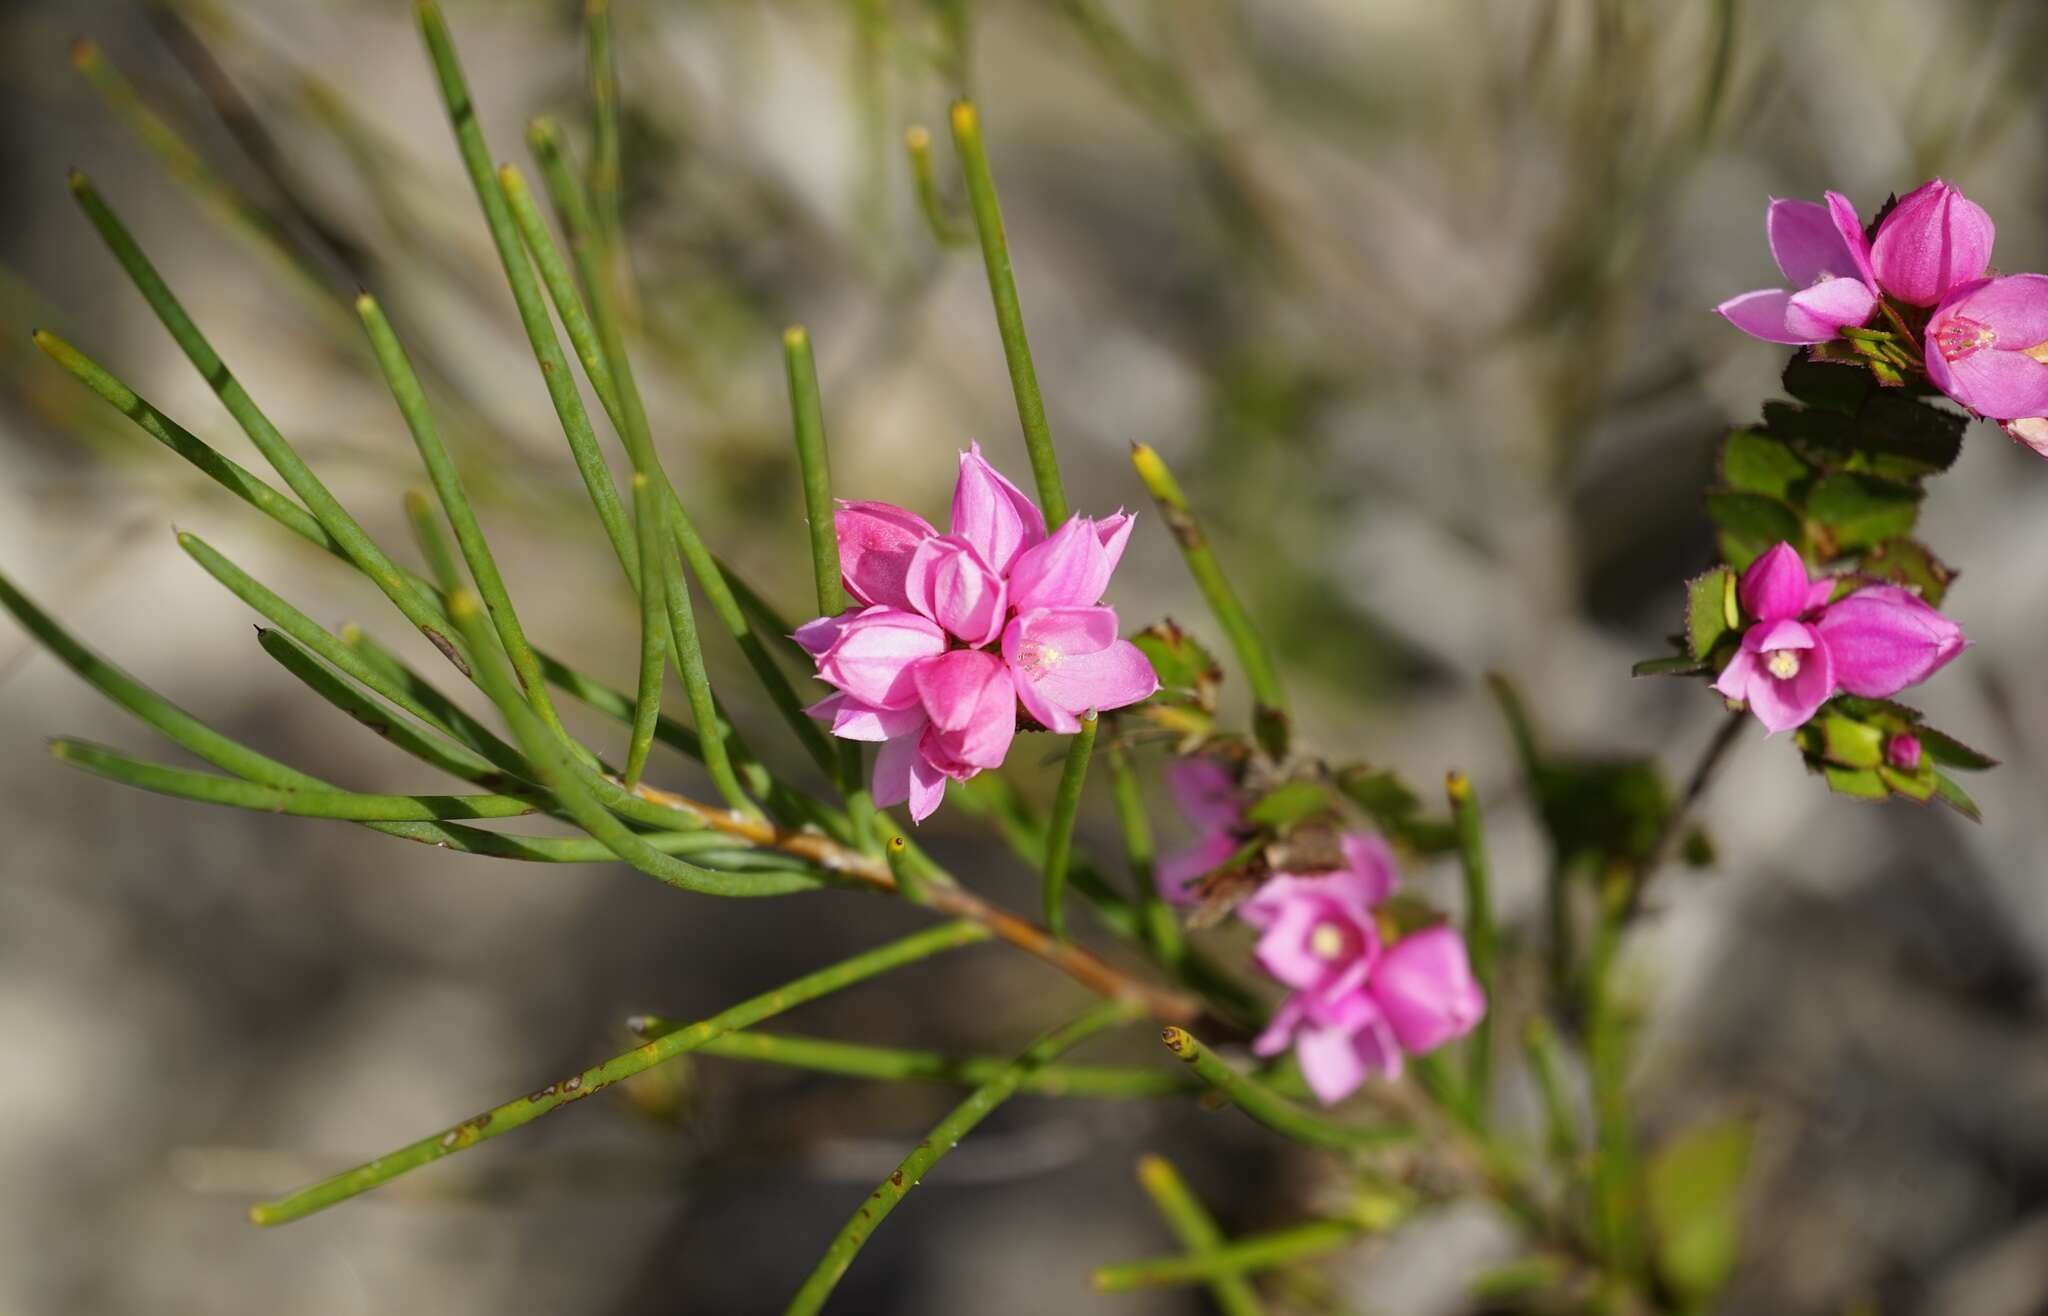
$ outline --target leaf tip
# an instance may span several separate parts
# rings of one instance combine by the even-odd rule
[[[1446,793],[1455,804],[1469,801],[1472,796],[1472,786],[1469,777],[1461,771],[1453,769],[1446,774]]]
[[[978,133],[978,112],[973,102],[964,98],[954,102],[950,109],[951,125],[956,136],[966,137]]]
[[[913,124],[905,130],[903,140],[906,148],[914,154],[922,155],[929,151],[930,143],[930,135],[928,130],[923,124]]]
[[[70,45],[68,54],[71,62],[75,67],[82,70],[100,58],[100,52],[97,44],[92,38],[82,35],[74,38]]]
[[[790,326],[785,329],[782,336],[785,349],[791,352],[800,352],[806,350],[809,344],[809,336],[806,328],[800,324]]]

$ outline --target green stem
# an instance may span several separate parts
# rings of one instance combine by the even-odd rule
[[[1312,1221],[1260,1235],[1245,1237],[1202,1254],[1168,1257],[1097,1268],[1090,1277],[1094,1288],[1106,1292],[1122,1292],[1145,1288],[1200,1283],[1277,1268],[1348,1247],[1367,1231],[1362,1223],[1336,1219]]]
[[[622,782],[629,791],[640,782],[657,727],[667,660],[667,639],[671,624],[666,614],[665,572],[652,567],[665,548],[665,511],[648,475],[636,472],[632,479],[636,527],[643,571],[640,595],[640,663],[637,699]]]
[[[1156,451],[1144,444],[1135,444],[1132,453],[1133,466],[1159,507],[1199,588],[1226,635],[1243,668],[1253,696],[1254,729],[1265,751],[1277,758],[1285,756],[1289,739],[1287,704],[1276,665],[1250,617],[1226,577],[1181,488]]]
[[[624,509],[564,356],[491,157],[445,19],[436,0],[419,0],[418,17],[463,162],[477,196],[532,350],[588,494],[630,584],[638,591],[639,575],[635,547]]]
[[[1156,849],[1138,780],[1125,749],[1113,745],[1108,754],[1112,791],[1131,870],[1144,939],[1161,964],[1177,977],[1182,974],[1188,950],[1179,918],[1157,891],[1155,869]]]
[[[1208,1257],[1227,1243],[1222,1231],[1173,1165],[1163,1157],[1152,1155],[1141,1157],[1137,1165],[1137,1179],[1172,1232],[1193,1260]],[[1262,1316],[1264,1309],[1252,1284],[1241,1274],[1218,1275],[1209,1282],[1210,1295],[1223,1316]]]
[[[1104,1002],[1033,1043],[1013,1062],[981,1085],[947,1116],[873,1192],[832,1241],[821,1260],[785,1310],[785,1316],[812,1316],[821,1309],[869,1236],[933,1166],[992,1111],[1016,1092],[1028,1077],[1089,1036],[1137,1017],[1138,1010],[1127,1002]]]
[[[331,538],[342,546],[351,561],[459,668],[466,670],[465,662],[429,596],[374,543],[259,408],[204,337],[125,228],[83,174],[71,175],[72,192],[112,253],[185,355],[251,440]]]
[[[1048,928],[1060,939],[1066,940],[1065,895],[1072,850],[1073,831],[1099,722],[1098,716],[1092,712],[1081,720],[1080,730],[1071,738],[1048,828],[1043,880],[1044,911]]]
[[[696,1049],[715,1038],[748,1027],[807,1002],[932,955],[985,939],[987,932],[974,923],[954,922],[929,929],[815,972],[538,1090],[503,1104],[444,1131],[280,1199],[252,1207],[249,1217],[259,1226],[293,1221],[372,1189],[404,1173],[517,1128],[561,1106],[589,1096],[617,1082]]]
[[[1068,508],[1028,342],[996,190],[984,144],[977,109],[971,101],[960,100],[951,107],[951,124],[990,286],[991,295],[1026,447],[1048,529],[1055,529],[1067,518]]]
[[[597,229],[609,260],[623,251],[621,194],[622,188],[617,71],[609,0],[588,0],[586,5],[587,69],[593,114],[593,153],[588,172],[587,184]]]
[[[529,701],[552,732],[567,736],[547,694],[545,680],[459,474],[442,439],[416,372],[379,304],[367,293],[358,296],[356,308],[379,366],[409,430],[480,595],[484,598],[495,628]]]
[[[1404,1131],[1387,1127],[1369,1128],[1339,1124],[1305,1110],[1282,1097],[1258,1081],[1231,1068],[1185,1029],[1170,1025],[1161,1032],[1164,1044],[1198,1076],[1256,1121],[1285,1137],[1310,1145],[1341,1150],[1355,1150],[1382,1146],[1407,1139]]]
[[[459,587],[462,581],[451,547],[435,516],[435,503],[422,491],[408,488],[402,496],[403,508],[416,545],[428,569],[429,576],[444,593]]]
[[[723,1058],[760,1062],[841,1076],[891,1082],[911,1081],[974,1087],[991,1080],[1013,1063],[1007,1058],[992,1056],[955,1056],[933,1051],[882,1047],[746,1030],[727,1035],[701,1046],[702,1053]],[[1179,1073],[1125,1067],[1078,1065],[1049,1065],[1027,1076],[1018,1091],[1053,1097],[1108,1099],[1138,1099],[1187,1094],[1200,1088]],[[644,1037],[659,1037],[683,1025],[678,1021],[642,1016],[629,1022],[635,1032]]]
[[[109,748],[67,738],[51,740],[50,751],[59,760],[114,781],[152,793],[228,807],[306,817],[359,821],[414,821],[511,818],[534,814],[541,807],[534,799],[496,794],[472,795],[376,795],[342,791],[300,791],[276,788],[136,759]]]
[[[759,816],[759,810],[748,797],[735,774],[730,750],[736,738],[719,712],[709,681],[688,585],[673,545],[664,543],[656,561],[664,581],[664,601],[668,611],[675,661],[698,732],[702,760],[718,792],[731,808],[748,816]],[[672,531],[681,509],[671,496],[664,505],[665,529]]]
[[[1483,1124],[1490,1107],[1494,1015],[1499,1007],[1494,987],[1495,928],[1490,896],[1489,872],[1482,815],[1468,776],[1454,771],[1447,775],[1446,786],[1457,841],[1466,902],[1465,938],[1472,972],[1488,1003],[1467,1045],[1469,1060],[1467,1098],[1474,1114]]]

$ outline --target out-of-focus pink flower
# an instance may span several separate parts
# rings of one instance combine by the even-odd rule
[[[1898,301],[1918,307],[1933,307],[1959,285],[1981,278],[1989,267],[1996,228],[1986,212],[1938,177],[1902,197],[1880,224],[1870,246],[1869,263],[1879,289]]]
[[[1298,991],[1335,996],[1363,982],[1379,952],[1379,938],[1371,911],[1391,894],[1396,878],[1391,854],[1378,836],[1354,832],[1343,837],[1346,866],[1331,873],[1308,876],[1282,873],[1271,876],[1237,908],[1240,918],[1263,932],[1254,954],[1258,964],[1275,979]]]
[[[1750,565],[1739,583],[1738,596],[1745,611],[1755,619],[1742,636],[1739,649],[1715,681],[1715,689],[1729,699],[1745,701],[1771,734],[1804,725],[1828,699],[1840,692],[1883,699],[1926,678],[1961,652],[1967,643],[1959,627],[1916,596],[1895,586],[1865,586],[1834,602],[1827,602],[1838,582],[1829,576],[1811,580],[1801,556],[1791,545],[1781,542]]]
[[[1920,739],[1909,733],[1900,733],[1889,737],[1885,747],[1885,758],[1889,765],[1902,771],[1915,772],[1919,769],[1922,759],[1923,749]]]
[[[2048,415],[2048,275],[2021,274],[1967,282],[1952,290],[1935,311],[1926,328],[1925,359],[1929,380],[1958,403],[1988,418],[2005,421]]]
[[[1834,339],[1842,328],[1863,326],[1877,306],[1877,292],[1869,252],[1853,206],[1838,193],[1828,192],[1825,205],[1795,200],[1772,200],[1767,212],[1767,237],[1774,258],[1791,289],[1766,289],[1744,294],[1722,303],[1715,310],[1739,329],[1765,341],[1787,344],[1817,344]]]
[[[1399,1078],[1406,1054],[1423,1054],[1468,1033],[1484,1015],[1488,1002],[1471,971],[1464,941],[1449,925],[1437,925],[1417,931],[1329,975],[1326,989],[1297,989],[1283,1004],[1252,1046],[1256,1054],[1271,1056],[1292,1046],[1310,1090],[1326,1105],[1342,1100],[1370,1077]]]
[[[1002,763],[1017,727],[1019,703],[1040,726],[1067,734],[1079,729],[1081,716],[1138,702],[1158,689],[1157,677],[1139,649],[1118,637],[1117,614],[1099,603],[1130,535],[1133,519],[1121,512],[1101,521],[1076,516],[1049,538],[1040,509],[984,459],[977,444],[961,456],[948,535],[904,509],[876,502],[843,502],[835,516],[843,583],[859,606],[805,623],[793,636],[836,692],[808,710],[840,738],[881,743],[872,784],[877,804],[907,803],[919,822],[941,802],[946,778],[963,779]]]
[[[1222,759],[1212,756],[1194,756],[1174,759],[1166,770],[1167,785],[1181,813],[1197,830],[1197,839],[1188,846],[1161,856],[1154,870],[1154,882],[1161,896],[1171,904],[1184,907],[1197,903],[1196,881],[1233,857],[1242,842],[1237,833],[1243,826],[1243,797],[1236,778]]]

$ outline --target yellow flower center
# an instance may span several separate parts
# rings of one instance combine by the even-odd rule
[[[1781,680],[1788,680],[1798,675],[1802,668],[1802,661],[1797,650],[1789,649],[1780,649],[1772,653],[1766,661],[1766,666],[1771,675]]]
[[[1310,934],[1309,947],[1312,953],[1327,960],[1335,960],[1343,955],[1347,947],[1347,940],[1342,929],[1334,923],[1325,922],[1317,925]]]

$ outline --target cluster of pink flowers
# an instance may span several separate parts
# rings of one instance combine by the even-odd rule
[[[834,517],[843,581],[857,606],[799,627],[794,637],[817,662],[817,675],[837,691],[808,710],[841,739],[881,742],[871,781],[876,804],[907,803],[918,822],[939,806],[947,779],[964,780],[1004,762],[1022,712],[1040,728],[1068,735],[1078,730],[1082,716],[1139,702],[1159,688],[1155,673],[1139,648],[1120,638],[1117,614],[1100,602],[1131,533],[1133,518],[1121,512],[1100,521],[1075,515],[1049,535],[1041,510],[982,458],[977,444],[961,457],[948,534],[942,535],[918,515],[882,502],[843,502]]]
[[[1798,551],[1783,541],[1750,564],[1738,583],[1738,601],[1751,622],[1743,632],[1738,650],[1716,680],[1715,689],[1731,700],[1744,701],[1771,734],[1801,726],[1829,699],[1840,693],[1883,699],[1927,678],[1962,652],[1968,643],[1959,626],[1913,594],[1896,586],[1868,584],[1830,603],[1840,578],[1827,575],[1812,578]],[[1893,765],[1909,769],[1918,766],[1920,744],[1908,735],[1894,749]]]
[[[1275,1056],[1292,1045],[1309,1089],[1326,1105],[1344,1099],[1372,1075],[1398,1078],[1405,1054],[1427,1052],[1470,1031],[1487,1009],[1484,993],[1472,975],[1463,940],[1451,926],[1438,923],[1389,940],[1375,915],[1398,881],[1393,857],[1380,836],[1350,831],[1341,838],[1344,867],[1325,874],[1273,873],[1236,911],[1260,933],[1254,957],[1263,970],[1291,991],[1252,1048],[1259,1056]],[[1195,758],[1178,761],[1168,776],[1176,798],[1201,835],[1192,846],[1162,861],[1157,874],[1162,894],[1178,905],[1195,901],[1191,881],[1226,861],[1241,845],[1244,801],[1227,768],[1215,759]]]
[[[2020,274],[1993,277],[1989,266],[1996,227],[1985,211],[1938,178],[1901,198],[1868,239],[1851,202],[1836,192],[1825,193],[1825,204],[1774,199],[1767,212],[1767,235],[1774,258],[1792,289],[1765,289],[1737,296],[1716,308],[1729,321],[1756,338],[1782,344],[1821,344],[1845,330],[1870,326],[1888,303],[1899,324],[1918,330],[1927,378],[1957,403],[1982,416],[2007,423],[2008,431],[2038,447],[2030,437],[2048,429],[2048,328],[2048,275]]]

